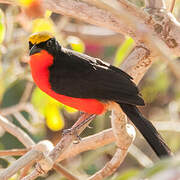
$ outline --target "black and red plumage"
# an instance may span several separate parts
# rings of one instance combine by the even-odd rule
[[[151,122],[144,118],[136,106],[144,105],[144,102],[136,85],[132,82],[132,78],[122,70],[100,60],[62,47],[59,44],[53,36],[46,33],[37,33],[39,34],[32,35],[29,40],[30,58],[30,65],[33,78],[38,87],[46,93],[60,102],[84,112],[91,114],[101,114],[107,111],[108,102],[112,101],[117,103],[142,134],[159,157],[170,155],[171,152],[157,131],[151,123]]]

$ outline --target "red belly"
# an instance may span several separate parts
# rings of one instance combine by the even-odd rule
[[[86,112],[90,114],[100,114],[104,112],[105,110],[105,104],[95,99],[89,99],[75,98],[62,95],[58,94],[52,90],[49,81],[49,73],[48,68],[53,62],[53,57],[47,52],[43,50],[39,53],[31,56],[30,60],[30,64],[31,68],[32,76],[36,84],[39,88],[50,96],[62,103],[69,106],[84,112]]]

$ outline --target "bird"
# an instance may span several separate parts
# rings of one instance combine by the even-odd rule
[[[85,113],[99,115],[105,113],[110,102],[114,102],[120,106],[122,110],[144,137],[159,158],[172,155],[171,151],[161,136],[150,121],[145,118],[139,110],[137,106],[144,106],[145,104],[136,85],[135,84],[132,77],[117,67],[114,66],[97,58],[62,47],[53,35],[48,32],[39,32],[29,36],[29,61],[32,77],[35,83],[40,89],[53,98],[62,103]]]

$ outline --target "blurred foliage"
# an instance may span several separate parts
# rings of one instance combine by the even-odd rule
[[[5,30],[6,32],[5,28],[6,29],[4,22],[4,14],[2,10],[0,10],[0,43],[2,43],[4,39],[5,35]]]
[[[74,109],[58,102],[47,95],[35,86],[29,89],[28,82],[33,82],[31,76],[29,67],[27,63],[28,59],[28,36],[34,32],[45,31],[49,31],[55,35],[62,45],[82,53],[86,52],[87,54],[95,56],[113,64],[119,66],[127,56],[135,45],[134,41],[129,37],[124,37],[124,42],[113,43],[111,39],[103,44],[99,40],[94,43],[90,43],[85,35],[81,33],[81,28],[82,23],[74,19],[64,19],[61,15],[45,10],[41,5],[41,0],[17,0],[21,7],[6,5],[0,5],[0,112],[10,107],[24,103],[31,104],[35,108],[23,109],[20,112],[31,127],[35,128],[38,131],[32,132],[27,131],[35,141],[42,139],[50,139],[54,144],[60,139],[63,128],[70,128],[77,119],[79,113]],[[158,59],[144,77],[140,84],[141,93],[147,104],[142,110],[146,117],[151,120],[158,121],[175,121],[179,122],[180,106],[180,83],[168,65],[162,60]],[[112,144],[93,151],[85,152],[78,156],[64,162],[63,165],[68,167],[74,173],[85,177],[96,172],[103,167],[105,163],[109,161],[115,152],[115,145]],[[138,162],[139,156],[131,160],[128,155],[126,160],[113,176],[108,178],[110,180],[128,180],[137,177],[137,179],[148,178],[169,168],[178,167],[178,162],[174,167],[172,162],[178,161],[178,159],[168,160],[163,161],[141,172],[142,166]],[[87,129],[83,134],[84,137],[101,131],[110,127],[109,113],[106,114],[98,117],[91,123],[92,129]],[[22,148],[23,146],[15,137],[0,129],[0,150],[5,149]],[[180,150],[179,133],[172,132],[163,134],[166,140],[173,150]],[[149,147],[144,142],[137,138],[134,144],[138,144],[148,156],[155,160]],[[22,126],[13,113],[6,115],[9,120],[27,132]],[[0,166],[5,167],[15,159],[3,158],[0,161]],[[50,179],[66,179],[52,171],[47,178]],[[180,5],[180,1],[176,1],[176,5],[174,13],[179,20],[179,13]],[[144,6],[144,0],[128,0],[140,7]],[[72,24],[77,26],[69,31],[67,27]],[[179,59],[175,60],[177,67],[180,67]],[[44,176],[36,179],[46,179]],[[17,179],[16,175],[10,179]],[[102,28],[102,39],[104,33]]]
[[[61,130],[64,126],[64,121],[62,116],[59,110],[64,106],[57,101],[46,94],[38,88],[36,88],[33,92],[32,97],[31,103],[32,101],[32,103],[35,107],[46,119],[47,126],[52,130],[56,131]]]
[[[40,18],[33,20],[33,27],[32,31],[33,33],[43,31],[47,31],[53,33],[54,33],[54,26],[52,20],[49,18]]]
[[[85,51],[85,46],[82,40],[77,37],[73,36],[69,36],[66,40],[67,40],[68,44],[70,44],[72,50],[82,53],[86,52]]]
[[[128,37],[120,46],[117,50],[114,62],[115,67],[116,66],[120,66],[120,65],[130,52],[134,46],[135,44],[134,45],[134,41],[133,39]]]
[[[138,174],[139,174],[139,170],[137,169],[130,169],[126,171],[125,171],[121,174],[120,175],[115,177],[116,178],[112,178],[112,180],[128,180],[134,177]]]
[[[145,82],[143,87],[141,91],[141,92],[146,103],[151,103],[156,99],[159,94],[166,93],[167,90],[170,84],[170,78],[169,80],[168,70],[167,70],[165,65],[160,62],[159,61],[157,65],[153,65],[154,67],[152,71],[146,79],[146,82]]]
[[[159,180],[157,179],[162,178],[163,180],[173,179],[171,180],[176,179],[178,180],[180,176],[180,156],[179,153],[176,157],[165,159],[160,161],[156,163],[152,166],[148,168],[145,169],[139,173],[136,177],[137,178],[133,178],[133,180],[146,179],[155,180]]]
[[[33,3],[34,0],[17,0],[18,3],[23,6],[28,6]]]

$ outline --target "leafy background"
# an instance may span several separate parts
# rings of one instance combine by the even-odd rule
[[[55,144],[60,140],[63,128],[70,128],[77,119],[79,115],[78,111],[72,108],[66,106],[49,97],[34,85],[28,64],[28,36],[33,33],[46,30],[54,34],[60,43],[64,46],[89,55],[100,58],[114,65],[119,66],[130,52],[135,45],[133,39],[110,31],[105,29],[86,24],[77,20],[47,11],[41,7],[41,0],[17,0],[18,6],[0,4],[0,112],[12,122],[20,127],[25,131],[37,142],[43,139],[49,139]],[[180,80],[176,75],[173,68],[162,59],[157,59],[140,83],[139,87],[147,105],[140,109],[148,119],[158,124],[160,122],[161,126],[158,128],[167,143],[173,151],[178,154],[180,147],[180,128],[179,124],[180,100]],[[160,161],[152,167],[151,161],[157,161],[156,157],[139,133],[127,157],[116,173],[107,179],[116,180],[125,180],[133,178],[138,179],[147,178],[162,179],[166,169],[170,169],[173,174],[175,170],[179,171],[179,155],[174,159]],[[84,152],[76,157],[63,161],[62,164],[83,179],[101,169],[106,162],[110,160],[115,150],[115,144],[111,144],[93,151]],[[104,129],[110,128],[109,113],[98,117],[91,123],[92,129],[86,129],[82,135],[82,137],[90,135],[101,131]],[[0,150],[18,148],[24,147],[16,138],[0,129]],[[19,157],[0,157],[0,168],[5,168]],[[37,178],[50,180],[57,179],[66,179],[52,170],[46,177]],[[177,0],[173,12],[177,19],[180,20],[180,1]],[[131,0],[131,2],[143,8],[144,4],[143,0]],[[177,68],[180,68],[180,62],[177,56],[173,63]],[[16,175],[10,179],[18,179]],[[170,0],[165,2],[170,5]]]

